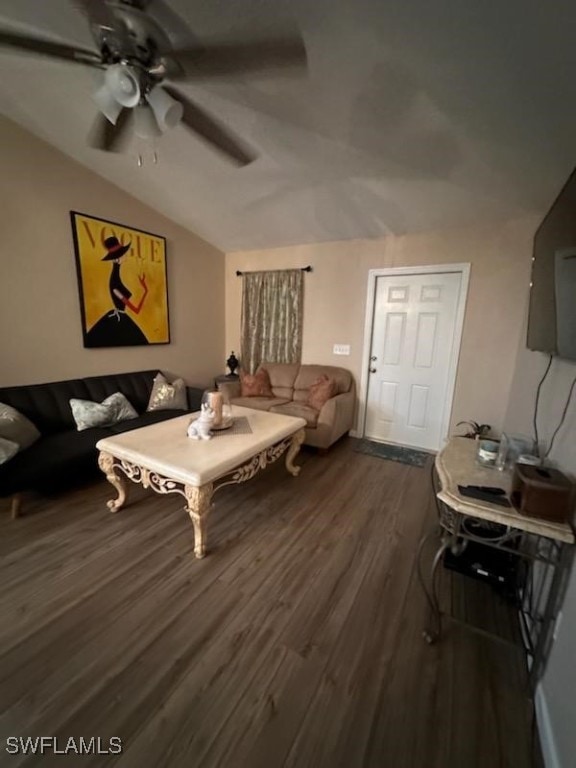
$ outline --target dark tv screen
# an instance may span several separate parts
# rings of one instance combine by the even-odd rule
[[[576,360],[576,169],[566,183],[536,232],[534,241],[528,324],[527,345],[529,349],[550,353],[566,359]]]

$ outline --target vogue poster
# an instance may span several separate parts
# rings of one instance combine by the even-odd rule
[[[137,346],[170,343],[170,336],[167,287],[166,238],[120,224],[72,211],[71,216],[78,282],[84,348]]]

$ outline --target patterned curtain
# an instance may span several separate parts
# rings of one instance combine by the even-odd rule
[[[241,366],[246,372],[253,373],[262,362],[295,363],[301,360],[303,312],[303,291],[304,275],[301,269],[244,273],[243,278],[243,286],[241,320]]]

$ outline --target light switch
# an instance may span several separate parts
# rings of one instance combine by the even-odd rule
[[[333,349],[333,354],[338,355],[350,355],[350,345],[344,344],[334,344]]]

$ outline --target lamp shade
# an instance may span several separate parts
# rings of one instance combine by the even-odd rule
[[[106,84],[103,84],[93,95],[92,97],[101,112],[112,124],[116,124],[119,115],[123,108],[122,104],[115,99],[110,92]]]
[[[183,108],[182,104],[174,99],[165,91],[160,86],[156,86],[146,95],[146,99],[151,106],[158,124],[162,130],[173,128],[179,123],[183,115]]]
[[[108,67],[105,74],[105,84],[108,90],[115,100],[120,103],[123,107],[134,107],[140,102],[140,86],[138,78],[132,67],[122,64],[115,64]]]
[[[152,139],[160,136],[161,132],[153,112],[147,105],[141,104],[134,108],[134,131],[137,136],[143,139]]]

